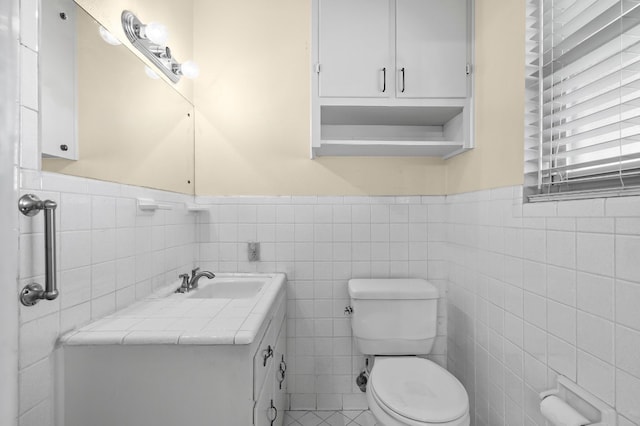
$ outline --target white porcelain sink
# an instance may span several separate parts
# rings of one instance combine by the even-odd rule
[[[258,294],[266,281],[251,279],[225,279],[219,280],[216,277],[204,286],[190,292],[188,298],[203,298],[214,299],[218,298],[233,299],[243,299],[252,298]]]

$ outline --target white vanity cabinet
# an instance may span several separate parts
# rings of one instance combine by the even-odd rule
[[[235,344],[210,344],[198,337],[188,343],[166,344],[171,332],[159,332],[159,342],[117,343],[104,342],[82,345],[65,345],[56,353],[60,387],[57,392],[58,424],[66,426],[86,426],[143,425],[166,426],[185,425],[198,426],[241,425],[282,426],[287,403],[286,386],[286,293],[282,288],[259,328],[254,338],[246,343],[237,334]]]
[[[431,156],[448,157],[472,148],[472,113],[473,97],[472,0],[314,0],[312,14],[313,49],[312,58],[312,156]]]

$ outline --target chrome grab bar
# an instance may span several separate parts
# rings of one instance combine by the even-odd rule
[[[45,234],[45,289],[39,283],[32,283],[25,286],[20,293],[20,300],[24,306],[33,306],[40,300],[54,300],[58,295],[56,280],[56,245],[55,210],[57,206],[56,202],[49,200],[42,201],[36,196],[32,194],[24,194],[19,201],[19,210],[25,215],[31,217],[36,215],[40,210],[44,210],[44,216],[45,224],[44,228]]]

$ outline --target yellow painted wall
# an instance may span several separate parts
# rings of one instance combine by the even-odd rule
[[[311,0],[195,0],[194,55],[202,70],[201,75],[195,82],[196,128],[196,194],[201,195],[382,195],[443,194],[445,190],[446,166],[444,160],[427,158],[325,158],[310,159],[310,89]]]
[[[180,36],[186,29],[180,22],[189,20],[182,11],[176,14],[177,23],[169,25],[171,14],[162,14],[160,5],[171,6],[171,0],[114,0],[107,3],[102,0],[77,0],[81,4],[109,26],[115,26],[123,7],[136,11],[144,21],[156,20],[167,22],[174,34],[169,43],[181,47],[180,37],[193,39],[193,57],[200,64],[201,76],[194,83],[193,96],[196,106],[195,193],[199,195],[381,195],[448,194],[519,184],[523,182],[524,38],[524,2],[515,0],[476,0],[475,127],[476,149],[446,161],[432,158],[309,158],[310,132],[310,0],[194,0],[192,31],[189,35]],[[87,176],[93,167],[87,162]]]
[[[476,43],[475,76],[475,149],[448,160],[446,193],[451,194],[512,185],[519,185],[523,183],[524,130],[525,16],[525,1],[515,0],[475,0]]]

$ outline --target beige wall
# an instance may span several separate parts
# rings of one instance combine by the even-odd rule
[[[524,171],[524,78],[525,60],[524,56],[525,2],[517,0],[475,0],[476,41],[475,80],[475,149],[451,159],[447,163],[447,178],[446,193],[451,194],[505,186],[522,184]]]
[[[444,194],[446,163],[439,159],[417,158],[322,158],[311,160],[310,155],[310,0],[238,0],[195,0],[195,16],[194,57],[201,67],[201,76],[195,81],[196,129],[196,194],[201,195],[369,195]]]
[[[180,40],[193,40],[193,56],[203,71],[194,84],[194,100],[196,105],[195,192],[199,195],[396,195],[456,193],[523,183],[524,35],[524,3],[516,0],[476,0],[476,62],[475,149],[447,161],[434,158],[309,158],[310,86],[310,0],[276,0],[268,2],[259,0],[194,0],[192,25],[182,9],[174,15],[166,12],[172,0],[160,0],[148,8],[148,0],[115,0],[107,3],[97,0],[77,0],[88,10],[111,25],[116,25],[122,8],[133,10],[145,21],[157,20],[167,22],[173,32],[170,44],[180,49],[190,50]],[[53,170],[101,178],[91,171],[98,165],[87,162],[82,166],[66,164]],[[123,182],[106,172],[103,179]],[[180,35],[186,28],[193,28],[191,35]]]

